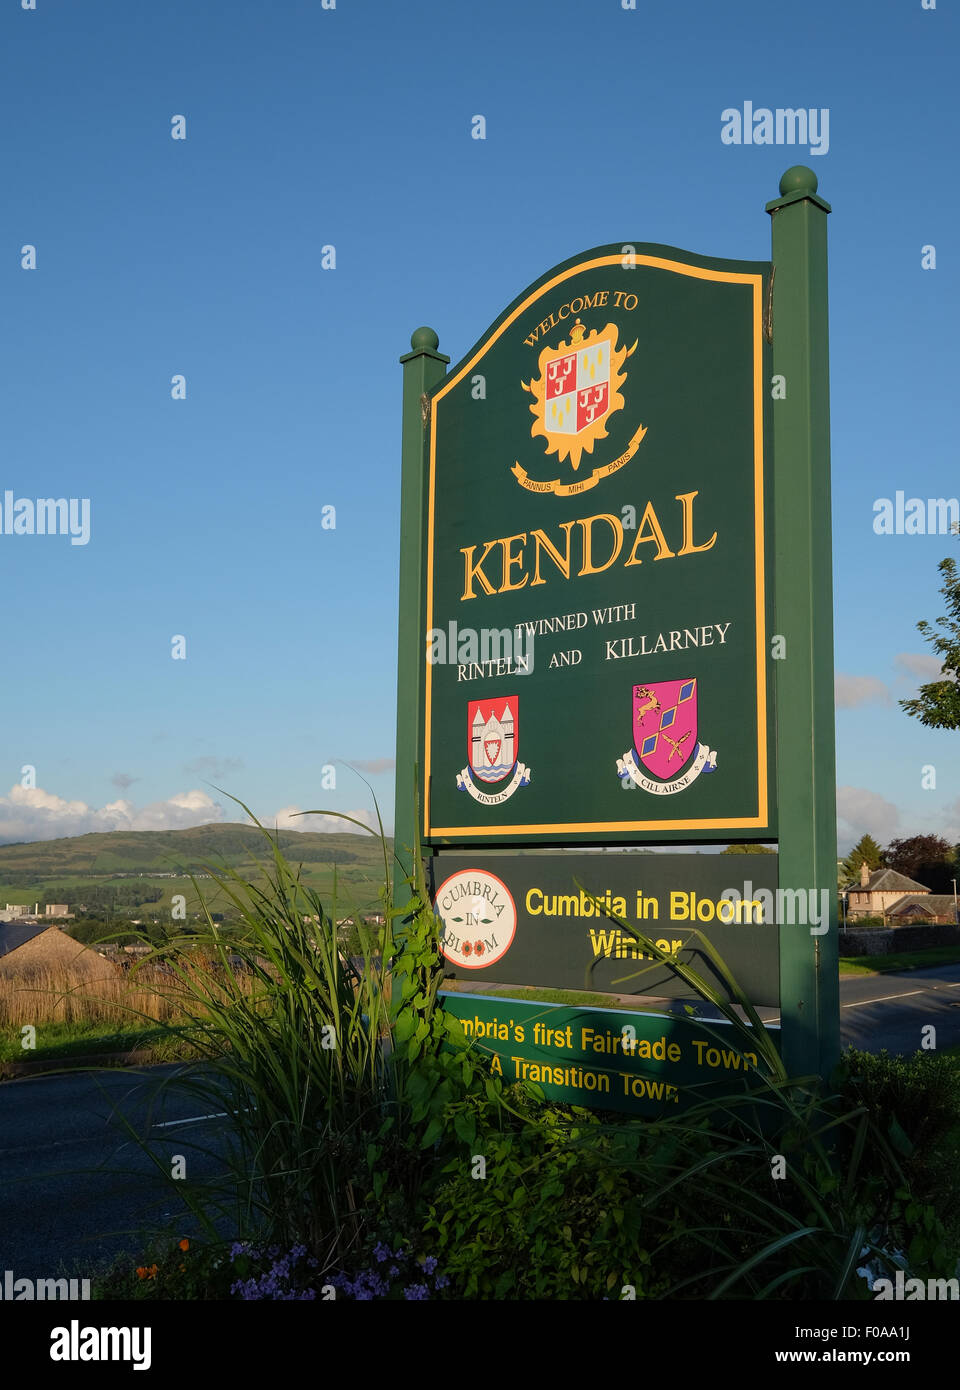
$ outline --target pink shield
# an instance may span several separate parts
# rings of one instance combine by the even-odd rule
[[[662,681],[645,685],[635,685],[633,689],[633,734],[635,747],[641,762],[648,771],[659,778],[669,780],[680,774],[697,750],[697,678],[688,678],[682,680]]]

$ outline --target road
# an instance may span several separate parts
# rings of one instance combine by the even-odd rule
[[[180,1067],[166,1065],[137,1073],[115,1070],[42,1076],[0,1084],[0,1274],[10,1268],[17,1277],[49,1277],[59,1274],[89,1274],[92,1265],[102,1265],[121,1252],[140,1253],[139,1227],[164,1228],[172,1218],[180,1235],[192,1235],[197,1225],[179,1195],[181,1186],[171,1183],[121,1123],[118,1112],[123,1113],[170,1173],[172,1155],[182,1154],[186,1164],[185,1184],[205,1178],[224,1167],[215,1154],[199,1153],[194,1144],[217,1150],[219,1120],[198,1118],[197,1099],[173,1088]],[[159,1096],[155,1094],[161,1081],[168,1084]]]
[[[845,976],[841,978],[841,1037],[843,1044],[874,1052],[885,1048],[892,1053],[911,1053],[922,1046],[922,1027],[931,1024],[935,1026],[937,1051],[960,1045],[960,964],[937,967],[922,967],[908,971],[872,976]]]
[[[161,1078],[173,1085],[180,1068],[168,1066],[138,1074],[118,1071],[48,1076],[0,1084],[0,1273],[9,1268],[19,1277],[48,1277],[63,1273],[89,1274],[91,1266],[123,1251],[140,1254],[139,1226],[164,1226],[173,1218],[178,1234],[192,1234],[195,1225],[177,1197],[179,1189],[163,1179],[148,1155],[116,1120],[119,1108],[168,1167],[172,1154],[185,1154],[189,1181],[215,1173],[223,1125],[189,1095],[169,1088],[159,1100],[153,1095]],[[912,1052],[921,1046],[923,1025],[935,1025],[937,1050],[960,1045],[960,964],[877,976],[848,976],[840,979],[842,1043],[871,1051]],[[210,1146],[212,1154],[195,1153],[192,1143]],[[761,1010],[768,1022],[776,1019],[774,1011]]]

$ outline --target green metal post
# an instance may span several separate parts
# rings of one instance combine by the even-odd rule
[[[774,391],[775,633],[783,639],[782,658],[774,662],[777,710],[777,776],[781,889],[814,891],[814,904],[829,903],[826,932],[797,922],[780,925],[782,1046],[790,1074],[829,1073],[839,1056],[839,1006],[836,862],[836,805],[826,220],[831,206],[817,196],[818,179],[812,170],[798,165],[782,175],[779,198],[766,205],[772,217],[772,346],[774,375],[782,380]]]
[[[423,670],[426,645],[421,601],[428,470],[426,394],[443,376],[450,359],[437,351],[439,340],[435,330],[421,326],[411,336],[411,351],[403,357],[401,515],[399,594],[397,714],[394,849],[401,863],[394,866],[394,898],[399,904],[406,900],[403,880],[411,868],[411,849],[415,841],[414,805],[417,793],[418,765],[422,766],[421,737],[423,697]]]

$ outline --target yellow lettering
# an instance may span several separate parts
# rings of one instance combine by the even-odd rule
[[[485,543],[484,549],[479,561],[474,565],[472,561],[476,546],[462,547],[461,551],[465,558],[465,583],[461,601],[476,597],[473,588],[474,576],[478,579],[485,593],[489,596],[494,595],[497,591],[489,582],[482,570],[482,565],[493,548],[498,542],[493,540]]]
[[[541,529],[537,529],[530,533],[535,547],[535,555],[534,578],[531,582],[531,586],[542,584],[546,582],[540,575],[540,552],[544,549],[559,571],[568,580],[570,576],[570,540],[572,528],[575,522],[569,521],[560,524],[566,535],[566,552],[563,556]]]
[[[698,546],[693,541],[693,500],[699,493],[695,491],[687,494],[677,495],[676,500],[680,501],[683,509],[683,545],[678,554],[682,556],[709,550],[715,544],[717,537],[716,530],[708,542]]]
[[[674,558],[674,553],[669,548],[655,511],[652,501],[648,501],[629,558],[625,563],[625,567],[642,563],[636,554],[639,543],[654,542],[658,548],[653,560],[658,560],[662,558]]]
[[[522,544],[526,541],[527,533],[521,534],[502,539],[498,542],[503,550],[503,582],[499,591],[501,593],[514,590],[519,590],[527,584],[528,576],[524,573],[522,581],[518,583],[511,582],[510,570],[515,566],[523,564]],[[521,543],[521,552],[518,556],[511,555],[511,544],[516,541]]]
[[[612,565],[619,556],[623,541],[623,529],[619,518],[611,514],[599,514],[576,522],[583,529],[583,556],[579,576],[601,573]],[[593,565],[592,548],[592,528],[595,522],[606,522],[613,532],[615,545],[610,557],[600,566]]]

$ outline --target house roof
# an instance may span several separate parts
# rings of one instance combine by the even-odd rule
[[[863,892],[896,891],[903,893],[917,893],[926,894],[930,891],[926,886],[894,870],[887,868],[880,868],[873,871],[865,886],[855,882],[851,887],[851,891],[859,891]]]
[[[906,895],[895,903],[887,910],[889,914],[900,914],[906,909],[913,907],[921,908],[925,913],[934,916],[948,916],[953,917],[955,908],[955,901],[952,894],[942,894],[938,895],[913,893]]]
[[[46,931],[51,930],[51,924],[47,922],[37,923],[0,922],[0,958],[8,954]]]

